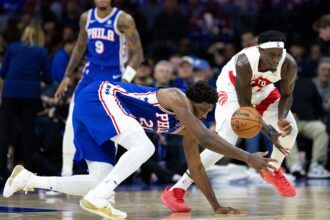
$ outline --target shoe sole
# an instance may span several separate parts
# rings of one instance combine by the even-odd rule
[[[166,201],[163,197],[163,195],[162,193],[160,199],[163,204],[173,212],[190,212],[191,210],[192,209],[185,211],[187,210],[177,210],[172,208]]]
[[[6,198],[8,198],[12,196],[15,192],[19,191],[19,190],[11,192],[12,193],[7,194],[4,192],[8,191],[11,186],[13,181],[18,174],[23,170],[24,170],[24,167],[20,165],[17,165],[12,172],[10,177],[7,180],[4,188],[3,195]]]
[[[91,213],[96,214],[105,218],[110,219],[124,219],[127,217],[117,216],[111,216],[112,214],[110,210],[110,216],[104,213],[106,211],[102,210],[105,208],[101,208],[101,209],[96,207],[88,201],[85,199],[81,199],[80,201],[80,205],[82,209]],[[106,209],[107,211],[109,210],[107,209]]]

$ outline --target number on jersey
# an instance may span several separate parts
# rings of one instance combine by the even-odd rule
[[[95,49],[98,54],[102,54],[104,51],[104,45],[102,41],[96,41],[95,44]]]

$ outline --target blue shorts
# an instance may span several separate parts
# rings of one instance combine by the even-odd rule
[[[90,122],[88,115],[81,116],[83,117],[85,122],[77,119],[74,115],[82,115],[83,113],[76,109],[73,115],[74,137],[74,144],[76,148],[74,159],[76,161],[86,160],[109,163],[114,165],[116,161],[116,148],[114,142],[108,139],[106,140],[98,138],[93,137],[89,131],[84,124]],[[83,75],[75,91],[74,96],[75,101],[78,97],[81,91],[94,81],[102,81],[121,82],[121,73],[119,68],[103,67],[96,66],[91,64],[87,63],[83,71]],[[103,119],[99,122],[96,124],[102,126],[107,126],[112,123],[110,123]],[[99,106],[103,109],[95,108],[95,111],[100,111],[97,113],[104,111],[102,106]],[[94,117],[91,121],[95,121]],[[100,124],[104,123],[104,125]]]

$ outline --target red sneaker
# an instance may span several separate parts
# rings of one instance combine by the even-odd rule
[[[280,194],[283,196],[290,197],[292,197],[296,195],[296,190],[293,184],[288,181],[283,174],[280,168],[277,172],[276,170],[273,175],[264,170],[261,171],[261,175],[264,180],[269,183],[273,185],[279,193]]]
[[[171,211],[176,212],[188,212],[192,209],[188,205],[184,203],[184,198],[185,190],[178,188],[174,188],[171,192],[170,189],[171,187],[168,186],[163,192],[160,197],[162,203],[170,209]]]

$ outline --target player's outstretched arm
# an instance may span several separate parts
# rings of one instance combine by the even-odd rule
[[[88,36],[87,35],[86,28],[85,30],[88,14],[88,12],[85,12],[81,15],[80,20],[80,24],[79,22],[80,29],[77,41],[71,56],[67,67],[65,72],[65,76],[55,94],[55,98],[59,99],[63,94],[69,85],[71,81],[70,78],[75,68],[78,66],[82,59],[85,53],[86,49],[87,40]]]
[[[214,211],[218,214],[241,214],[245,212],[239,210],[229,207],[222,207],[219,203],[212,188],[204,168],[201,162],[199,151],[199,146],[198,142],[193,139],[187,132],[183,132],[184,138],[184,150],[188,165],[188,168],[191,176],[194,181],[210,203]]]
[[[135,71],[143,60],[144,59],[142,45],[141,47],[140,37],[135,24],[134,20],[131,15],[130,15],[126,13],[121,13],[119,16],[118,20],[118,24],[117,26],[119,31],[125,34],[126,39],[128,48],[128,53],[129,57],[128,64],[124,73],[123,74],[123,79],[129,82],[134,78],[136,72]]]
[[[187,97],[180,91],[176,89],[172,89],[168,91],[164,99],[167,99],[166,104],[171,107],[172,111],[174,111],[180,121],[184,126],[189,134],[194,137],[197,142],[206,148],[213,151],[231,158],[237,159],[245,162],[251,166],[258,170],[263,169],[276,169],[268,163],[275,160],[268,158],[264,158],[256,154],[251,154],[232,145],[220,137],[215,133],[207,129],[204,125],[194,114],[192,105]]]

